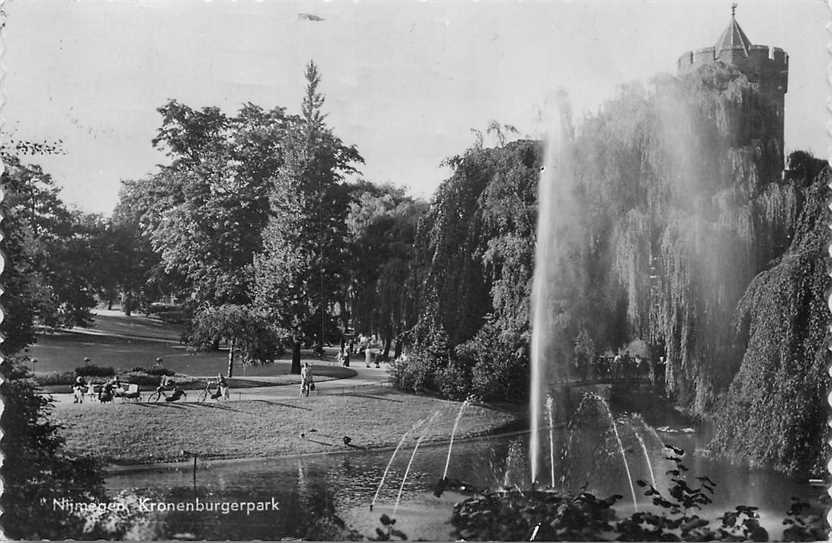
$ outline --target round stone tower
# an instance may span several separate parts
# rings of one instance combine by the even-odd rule
[[[746,76],[754,88],[758,91],[756,98],[765,102],[760,104],[750,104],[749,110],[759,110],[762,105],[771,115],[748,115],[741,124],[740,133],[736,134],[737,144],[769,147],[776,144],[776,149],[765,149],[782,157],[784,150],[784,102],[788,81],[788,54],[781,48],[764,45],[753,45],[736,21],[735,13],[737,5],[733,4],[729,24],[714,46],[686,52],[678,58],[677,67],[679,73],[684,74],[705,65],[717,63],[733,66]]]

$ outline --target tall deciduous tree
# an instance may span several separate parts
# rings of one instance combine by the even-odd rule
[[[253,256],[262,249],[261,233],[268,219],[271,180],[283,163],[284,155],[283,147],[288,121],[281,107],[268,111],[251,104],[244,105],[236,116],[228,116],[213,106],[197,110],[172,100],[160,109],[163,123],[153,144],[168,151],[173,161],[148,179],[124,182],[121,207],[129,208],[162,261],[165,272],[185,279],[181,294],[196,306],[206,303],[217,306],[226,303],[249,303]]]
[[[6,338],[3,347],[6,353],[11,353],[34,341],[34,323],[50,326],[71,326],[88,324],[91,319],[90,309],[96,304],[94,298],[97,267],[100,262],[95,250],[99,218],[67,209],[60,197],[60,189],[56,187],[50,175],[37,165],[25,164],[15,155],[2,153],[5,168],[1,180],[7,195],[2,203],[4,238],[2,246],[9,263],[1,280],[8,292],[13,294],[3,300],[10,318],[4,320],[2,328]]]
[[[285,161],[275,176],[270,198],[272,214],[263,235],[264,249],[257,259],[255,269],[255,290],[257,303],[268,310],[284,327],[296,330],[297,340],[302,330],[317,330],[320,345],[324,344],[328,316],[335,301],[343,299],[347,241],[345,221],[349,203],[347,187],[342,183],[345,176],[356,171],[355,164],[364,162],[354,146],[345,145],[326,124],[323,111],[324,97],[319,91],[320,75],[315,64],[311,61],[306,68],[306,88],[300,117],[290,119],[290,128],[287,132]],[[293,371],[300,371],[299,360],[293,358]]]
[[[417,224],[428,208],[426,203],[412,199],[401,189],[386,185],[377,186],[366,182],[355,184],[349,213],[346,219],[350,241],[349,292],[344,303],[355,329],[379,334],[384,344],[384,357],[388,356],[392,340],[397,339],[396,356],[400,351],[401,334],[415,324],[416,316],[412,267]]]

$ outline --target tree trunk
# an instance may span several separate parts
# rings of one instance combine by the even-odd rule
[[[382,361],[386,361],[389,360],[389,354],[391,346],[392,340],[391,333],[388,329],[388,332],[385,336],[384,341],[384,346],[383,350]]]
[[[231,378],[233,375],[233,366],[235,347],[236,340],[232,339],[230,343],[228,358],[227,374],[227,378]]]
[[[299,338],[293,338],[293,348],[292,355],[291,370],[290,370],[292,374],[300,374],[301,370],[301,344]]]
[[[216,337],[212,345],[212,350],[214,351],[218,351],[220,348],[220,341],[221,341],[219,337]]]
[[[399,359],[402,353],[402,341],[400,336],[397,336],[395,343],[394,352],[394,360],[395,360]]]

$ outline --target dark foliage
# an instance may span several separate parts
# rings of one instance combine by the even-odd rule
[[[760,524],[756,507],[740,505],[718,517],[711,519],[701,517],[697,512],[710,502],[717,484],[706,476],[691,476],[683,462],[684,451],[668,444],[667,457],[676,466],[668,472],[672,483],[666,495],[643,481],[637,481],[654,507],[649,511],[636,512],[622,519],[613,507],[623,496],[616,495],[601,500],[586,491],[574,496],[565,496],[551,490],[531,490],[508,489],[490,490],[454,505],[452,521],[455,536],[467,540],[501,540],[580,541],[603,540],[634,541],[768,541],[769,535]],[[783,523],[788,526],[784,533],[784,540],[824,539],[826,534],[825,522],[817,508],[795,500]]]
[[[115,375],[115,371],[113,367],[105,366],[99,366],[92,364],[82,366],[74,369],[76,376],[93,377],[109,377]]]
[[[0,473],[3,479],[3,494],[0,500],[3,510],[0,520],[5,535],[13,539],[60,539],[83,536],[84,520],[54,506],[53,499],[79,503],[104,500],[103,481],[97,465],[90,460],[68,457],[63,450],[63,440],[59,434],[59,426],[49,418],[52,401],[40,395],[34,381],[26,377],[28,372],[13,359],[7,359],[0,367],[3,382],[0,386],[4,407],[0,421],[4,434],[0,445],[4,458]]]
[[[826,398],[832,382],[827,373],[830,363],[827,296],[832,283],[828,275],[826,248],[829,243],[827,202],[829,197],[828,185],[832,177],[828,165],[803,153],[798,167],[795,160],[790,161],[794,167],[791,183],[795,184],[800,204],[798,215],[792,230],[791,242],[786,252],[752,281],[739,305],[738,329],[748,342],[741,366],[717,414],[716,434],[711,447],[716,451],[756,465],[773,465],[780,469],[805,476],[808,471],[823,473],[829,452]],[[799,171],[813,176],[809,178],[794,174]]]
[[[168,368],[162,367],[142,368],[144,367],[135,367],[130,371],[138,373],[142,373],[153,376],[174,376],[176,372],[173,370]]]

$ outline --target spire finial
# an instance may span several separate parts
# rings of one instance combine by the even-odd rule
[[[733,2],[731,8],[731,15],[733,19],[735,16],[736,9],[738,5],[736,2]]]

